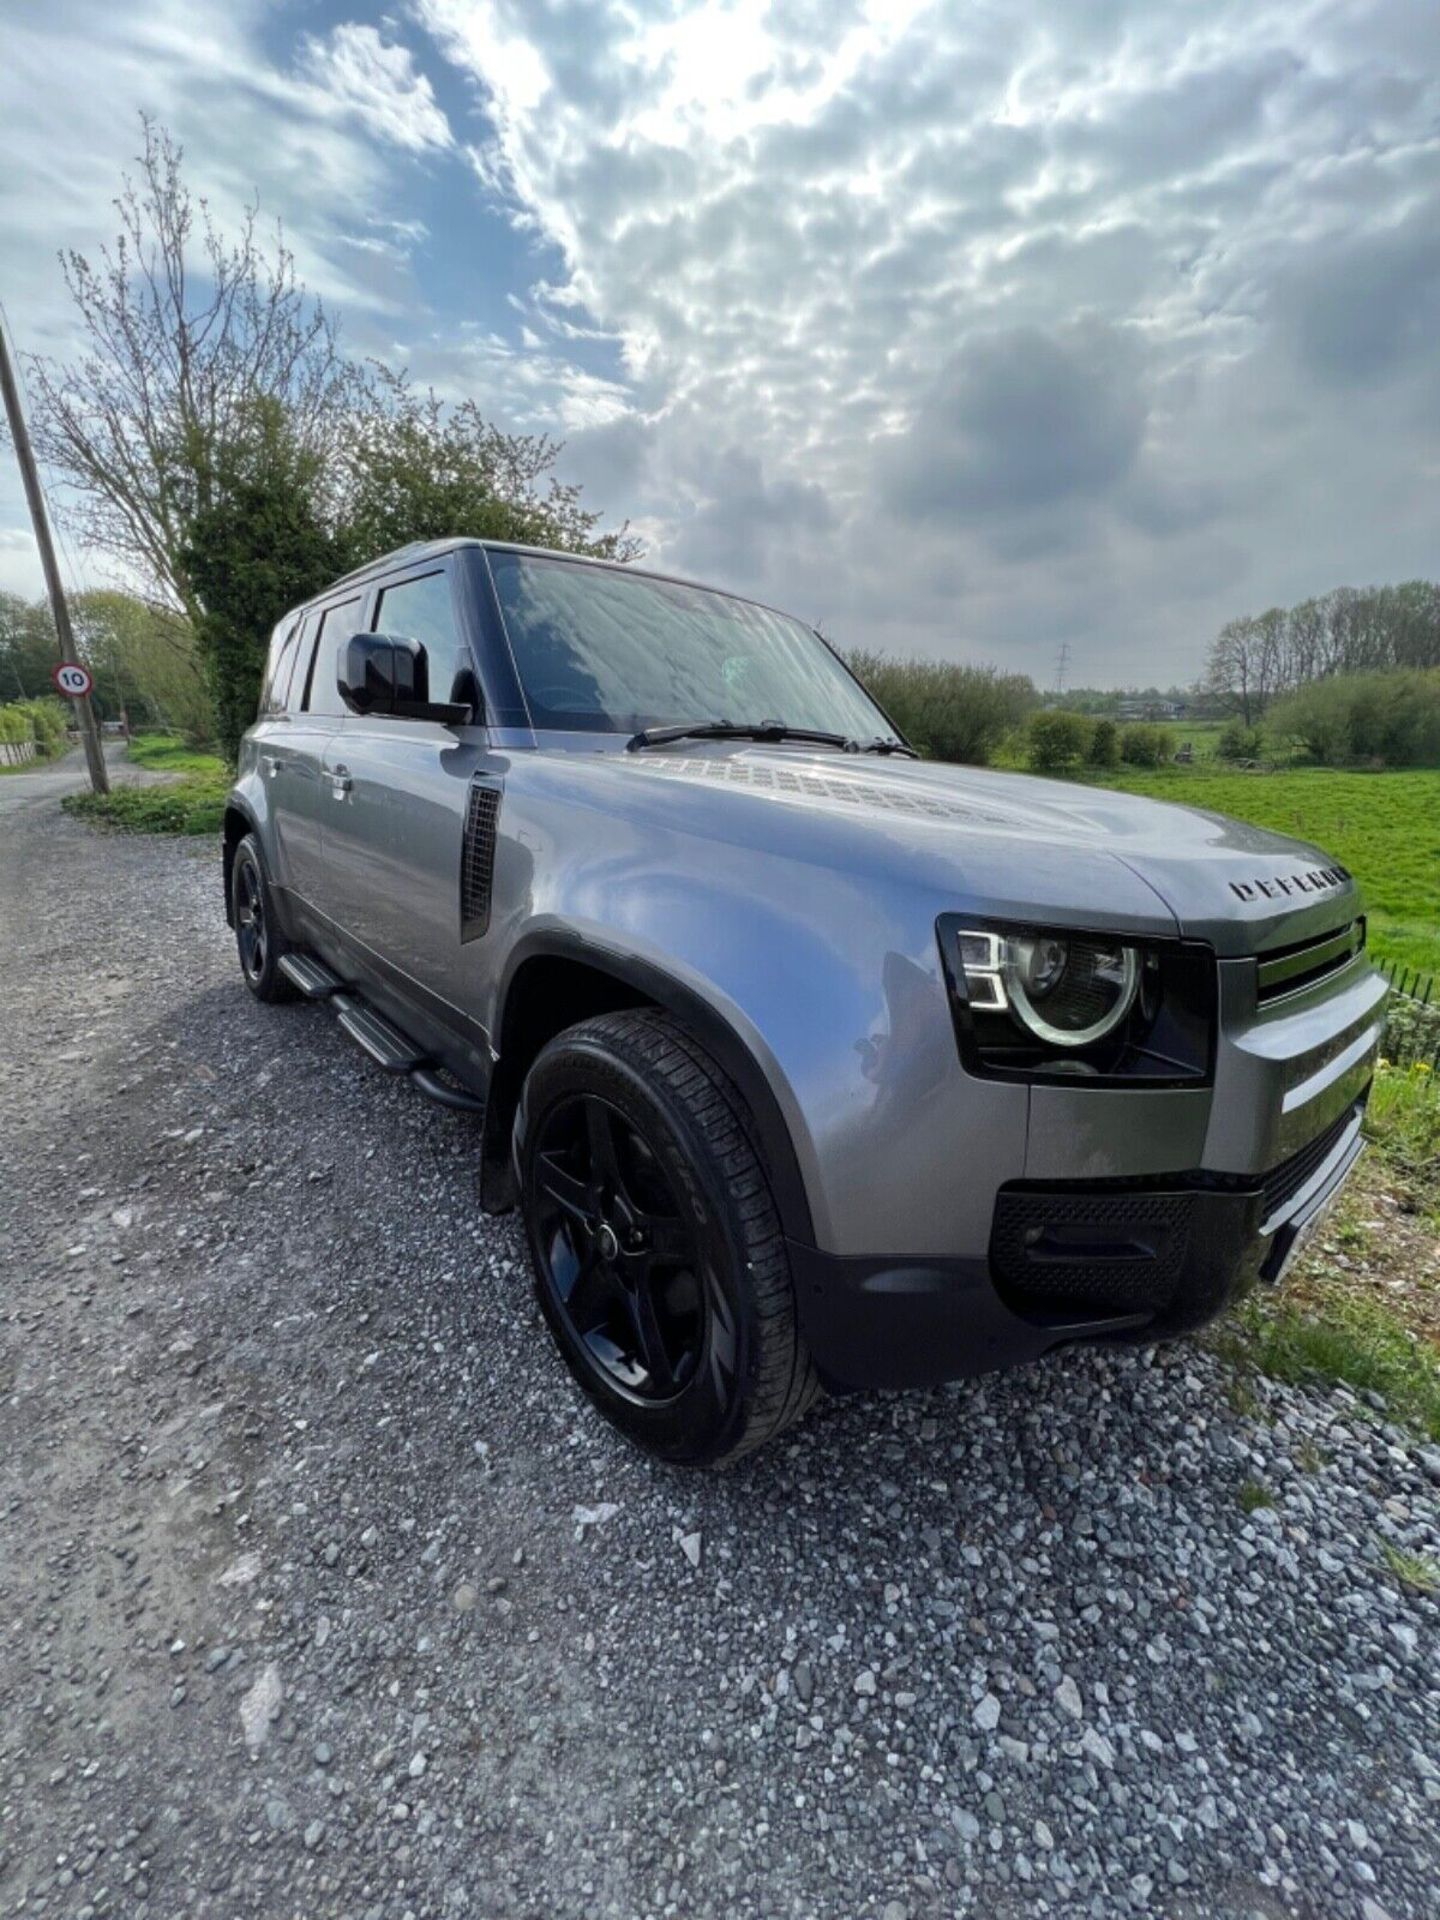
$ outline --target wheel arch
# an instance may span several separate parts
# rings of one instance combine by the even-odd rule
[[[258,828],[255,819],[247,806],[232,794],[227,800],[222,825],[222,872],[226,923],[234,928],[234,909],[232,897],[232,878],[236,848],[247,834],[255,834],[258,842]]]
[[[731,1021],[695,988],[652,960],[595,946],[575,935],[556,929],[520,943],[511,958],[499,996],[492,1038],[495,1054],[484,1124],[481,1183],[482,1203],[494,1213],[515,1205],[511,1136],[520,1091],[531,1064],[546,1043],[568,1027],[597,1013],[651,1005],[671,1014],[735,1084],[746,1105],[786,1237],[814,1244],[811,1210],[790,1130],[764,1067]]]

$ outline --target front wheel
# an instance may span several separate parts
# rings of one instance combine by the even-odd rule
[[[247,986],[259,1001],[274,1002],[296,998],[296,990],[279,968],[279,959],[289,949],[280,928],[255,837],[247,834],[236,847],[231,872],[231,897],[238,956]]]
[[[816,1395],[817,1381],[797,1323],[793,1286],[778,1217],[734,1087],[671,1017],[645,1008],[600,1016],[563,1032],[540,1053],[526,1081],[515,1129],[522,1201],[542,1309],[567,1364],[597,1407],[626,1435],[661,1460],[690,1465],[728,1465],[798,1420]]]

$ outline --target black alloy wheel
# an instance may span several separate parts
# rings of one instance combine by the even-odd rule
[[[526,1079],[515,1128],[517,1168],[540,1305],[563,1356],[585,1391],[613,1424],[656,1457],[680,1464],[726,1465],[778,1433],[804,1412],[819,1389],[798,1322],[785,1242],[738,1092],[672,1017],[645,1007],[594,1017],[562,1033],[542,1050]]]
[[[557,1102],[548,1112],[536,1148],[534,1229],[541,1249],[544,1274],[570,1331],[617,1391],[649,1404],[671,1401],[695,1375],[703,1359],[726,1376],[733,1376],[737,1359],[736,1333],[721,1295],[706,1280],[699,1233],[686,1217],[653,1147],[633,1120],[600,1094],[584,1093]]]
[[[289,950],[275,914],[272,897],[254,835],[246,835],[236,847],[231,872],[231,903],[238,955],[246,985],[259,1000],[273,1002],[296,998],[296,991],[279,968],[280,957]]]

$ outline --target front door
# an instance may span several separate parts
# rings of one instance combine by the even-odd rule
[[[485,769],[489,759],[484,726],[455,729],[438,723],[349,714],[324,747],[321,782],[330,792],[324,808],[325,862],[334,901],[333,916],[346,935],[451,1007],[462,1006],[460,892],[462,847],[472,775]],[[474,669],[457,615],[450,569],[436,566],[382,587],[372,622],[373,630],[418,641],[426,647],[430,695],[441,702],[450,698],[462,673],[474,685]]]
[[[342,645],[360,625],[364,607],[364,594],[355,594],[305,616],[297,662],[291,684],[289,725],[264,762],[279,847],[283,883],[308,907],[333,917],[333,893],[322,852],[322,835],[331,789],[322,774],[326,747],[339,725],[343,709],[337,689],[337,656]]]

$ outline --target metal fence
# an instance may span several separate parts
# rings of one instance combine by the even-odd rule
[[[1436,976],[1400,966],[1394,962],[1381,962],[1379,968],[1393,989],[1388,1003],[1384,1047],[1386,1055],[1395,1065],[1426,1065],[1440,1072],[1440,1001],[1435,997]]]

